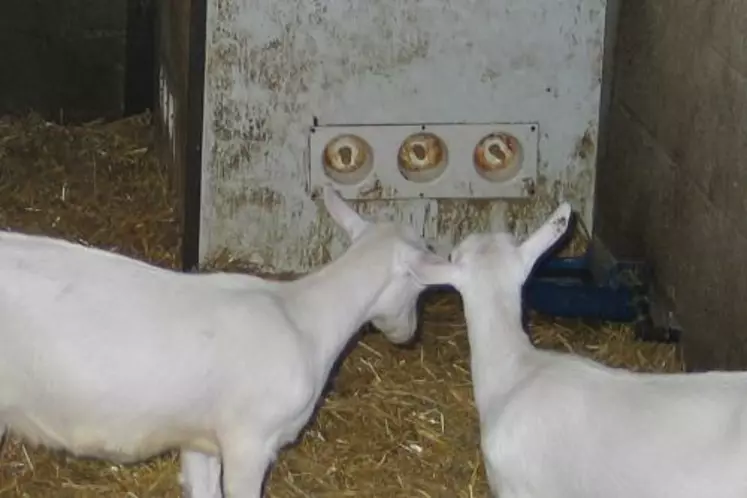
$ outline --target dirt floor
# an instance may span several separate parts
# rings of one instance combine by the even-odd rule
[[[427,302],[423,340],[412,350],[394,347],[377,334],[368,334],[342,365],[342,370],[315,423],[298,446],[284,452],[272,472],[267,497],[488,497],[478,446],[478,435],[468,367],[469,350],[458,297],[440,296]],[[0,227],[56,235],[128,254],[163,266],[174,267],[178,259],[179,233],[167,171],[155,158],[149,114],[114,123],[96,123],[75,127],[59,127],[32,116],[22,119],[0,119]],[[0,458],[0,497],[60,498],[117,497],[179,497],[176,455],[168,455],[134,467],[73,458],[24,445],[14,439]],[[608,364],[646,371],[679,371],[682,367],[679,353],[674,346],[637,343],[628,327],[604,325],[592,326],[573,321],[557,322],[535,317],[532,332],[538,347],[569,350],[598,359]]]

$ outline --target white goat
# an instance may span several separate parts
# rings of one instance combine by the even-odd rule
[[[564,202],[547,221],[520,246],[507,234],[470,234],[452,251],[449,262],[424,261],[413,265],[412,274],[424,284],[451,285],[462,294],[468,330],[475,399],[480,418],[482,450],[492,493],[502,498],[747,498],[747,373],[648,374],[607,367],[580,356],[534,349],[522,326],[521,289],[536,262],[567,230],[572,209]]]
[[[352,239],[352,245],[340,258],[304,278],[288,282],[273,282],[238,274],[187,274],[163,269],[116,254],[50,238],[9,233],[0,236],[0,436],[7,430],[31,443],[66,450],[75,455],[126,463],[139,461],[171,449],[182,449],[181,480],[186,496],[220,498],[223,467],[223,493],[230,498],[261,497],[263,477],[282,446],[295,440],[313,411],[337,357],[364,322],[371,321],[395,344],[411,340],[417,328],[416,303],[422,287],[407,271],[412,264],[434,256],[412,229],[389,223],[364,222],[329,186],[323,195],[327,211]]]

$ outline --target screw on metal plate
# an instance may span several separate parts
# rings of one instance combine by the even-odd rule
[[[310,193],[310,197],[314,202],[322,197],[323,188],[318,186],[313,188],[312,188]]]
[[[523,181],[524,185],[524,189],[526,193],[530,196],[531,196],[535,195],[536,189],[535,183],[533,179],[529,178],[525,178]]]

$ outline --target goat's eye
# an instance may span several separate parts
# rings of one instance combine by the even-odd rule
[[[447,258],[448,262],[450,262],[451,264],[452,260],[452,255],[453,254],[449,253]]]
[[[426,247],[429,251],[434,252],[434,248],[432,244],[426,243]]]

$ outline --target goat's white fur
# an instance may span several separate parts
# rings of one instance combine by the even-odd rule
[[[182,449],[182,483],[186,495],[196,498],[221,497],[220,473],[223,468],[223,493],[230,498],[259,497],[264,474],[282,446],[295,440],[312,413],[338,355],[363,324],[371,320],[394,344],[411,340],[417,326],[416,302],[423,288],[407,270],[420,259],[434,256],[410,227],[364,221],[328,186],[323,194],[327,211],[352,239],[351,247],[338,259],[304,278],[287,282],[271,281],[241,274],[185,274],[152,266],[120,255],[56,239],[12,233],[0,233],[0,435],[8,430],[31,443],[66,450],[75,455],[133,463],[171,449]]]
[[[607,367],[580,356],[534,349],[522,326],[521,289],[536,261],[566,232],[572,211],[566,202],[520,246],[507,234],[470,234],[451,253],[449,262],[417,262],[412,273],[424,284],[452,285],[462,294],[471,350],[471,369],[481,430],[481,445],[492,492],[501,498],[741,498],[747,497],[747,373],[715,372],[692,374],[648,374]]]

